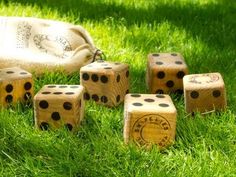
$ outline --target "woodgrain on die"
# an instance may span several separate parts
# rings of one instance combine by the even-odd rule
[[[189,113],[198,111],[203,113],[206,112],[223,109],[227,106],[226,99],[226,94],[224,82],[222,77],[220,73],[206,73],[204,74],[196,74],[186,75],[183,80],[184,80],[184,88],[185,106],[186,112],[190,112]]]
[[[80,72],[80,76],[81,84],[82,85],[86,88],[86,93],[85,98],[94,100],[96,103],[101,104],[112,107],[115,106],[119,105],[124,99],[124,97],[127,92],[129,88],[129,69],[127,64],[124,64],[116,62],[111,62],[100,60],[102,61],[97,61],[81,68]]]
[[[22,103],[30,101],[33,96],[34,93],[33,88],[33,83],[32,74],[22,69],[17,67],[12,67],[14,68],[8,68],[0,69],[0,100],[1,106],[6,106],[10,104],[14,104],[18,102],[22,102]]]
[[[37,127],[42,129],[43,124],[47,124],[53,129],[58,128],[62,126],[66,126],[74,131],[78,129],[80,123],[84,116],[84,101],[83,97],[84,91],[84,87],[77,85],[46,85],[34,96],[34,102],[35,122]]]
[[[153,53],[148,55],[147,69],[146,78],[146,83],[151,93],[163,93],[178,92],[182,92],[183,90],[183,80],[184,75],[188,74],[188,69],[186,64],[182,56],[178,53]]]
[[[130,141],[133,141],[142,146],[149,146],[152,144],[157,144],[161,149],[169,145],[174,141],[176,128],[176,116],[177,114],[176,109],[171,99],[168,95],[152,94],[127,94],[125,98],[124,115],[124,140],[126,144]]]

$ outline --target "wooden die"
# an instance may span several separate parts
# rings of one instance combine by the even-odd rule
[[[83,97],[84,91],[84,87],[79,85],[46,85],[34,96],[34,105],[35,123],[37,127],[43,130],[47,130],[48,128],[55,129],[61,127],[67,127],[70,131],[74,131],[78,129],[80,123],[84,116],[84,101]]]
[[[124,100],[124,96],[129,92],[129,68],[127,64],[124,64],[116,62],[110,62],[102,60],[99,60],[95,62],[85,66],[81,68],[80,73],[80,77],[81,85],[85,86],[86,92],[84,96],[85,100],[93,99],[96,103],[104,105],[111,107],[119,105]]]
[[[198,111],[203,113],[215,110],[219,110],[225,108],[227,103],[226,102],[226,93],[223,79],[220,73],[207,73],[205,74],[193,74],[184,76],[184,90],[185,106],[186,112],[190,113]]]
[[[32,97],[34,92],[33,91],[33,83],[32,74],[20,68],[16,67],[11,67],[13,68],[8,68],[0,69],[0,105],[4,107],[10,104],[13,104],[19,102],[25,103],[32,100],[31,99]]]
[[[184,75],[188,74],[188,69],[183,57],[178,53],[153,53],[148,55],[147,69],[146,76],[146,83],[150,91],[150,93],[172,93],[170,92],[179,93],[183,93],[183,79]]]
[[[160,94],[154,95],[156,94],[127,94],[125,98],[124,115],[124,139],[127,144],[129,141],[133,141],[141,146],[145,146],[149,147],[150,145],[154,144],[158,145],[161,149],[168,146],[174,141],[176,128],[176,116],[177,114],[176,109],[169,95]]]

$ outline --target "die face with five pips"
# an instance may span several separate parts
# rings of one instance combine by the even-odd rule
[[[10,104],[14,104],[18,102],[26,103],[30,102],[34,93],[33,90],[33,83],[32,74],[20,68],[16,67],[11,67],[13,68],[8,68],[0,69],[0,105],[4,107],[8,106]]]
[[[185,106],[186,112],[191,113],[191,112],[195,112],[197,111],[202,113],[217,110],[223,109],[227,106],[226,99],[226,93],[223,79],[220,73],[208,73],[204,74],[193,74],[184,76],[184,90]]]
[[[111,62],[100,60],[85,66],[81,68],[80,73],[80,79],[81,85],[85,86],[86,92],[84,95],[85,100],[89,100],[90,99],[95,101],[96,103],[104,105],[111,107],[116,106],[123,102],[125,94],[129,92],[129,68],[127,64],[119,63],[115,62]]]
[[[80,123],[84,116],[84,101],[83,97],[84,91],[84,87],[79,85],[46,85],[34,96],[34,106],[35,122],[37,127],[43,130],[47,130],[49,128],[54,129],[62,127],[67,127],[70,131],[74,131],[78,129]]]
[[[154,144],[158,145],[161,149],[166,147],[174,141],[176,128],[176,116],[177,114],[176,109],[169,95],[161,94],[127,94],[125,98],[124,115],[124,139],[127,144],[129,141],[133,141],[141,146],[145,146],[149,147],[150,145]]]
[[[178,53],[153,53],[148,55],[147,69],[146,76],[146,82],[148,87],[150,91],[150,93],[156,93],[160,94],[165,93],[172,93],[170,92],[179,93],[183,93],[183,78],[187,73],[188,75],[188,69],[186,64],[182,56]]]

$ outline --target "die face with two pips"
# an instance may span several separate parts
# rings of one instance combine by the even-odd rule
[[[147,69],[146,76],[146,82],[148,87],[150,91],[150,93],[160,93],[158,94],[167,93],[172,93],[170,92],[179,93],[183,93],[183,78],[187,73],[188,75],[188,69],[186,64],[182,56],[178,53],[154,53],[148,55]]]
[[[83,97],[84,91],[84,87],[79,85],[46,85],[34,96],[34,106],[35,122],[37,127],[43,130],[47,130],[49,128],[54,129],[62,127],[67,127],[70,131],[74,131],[78,129],[80,123],[84,116],[84,101]]]
[[[186,112],[191,113],[191,112],[195,112],[197,111],[202,113],[206,112],[210,112],[216,110],[224,109],[227,105],[226,100],[226,93],[223,79],[220,73],[208,73],[204,74],[196,74],[186,75],[183,80],[184,82],[184,90],[185,106]]]
[[[111,107],[116,106],[123,102],[125,94],[129,92],[129,68],[127,64],[120,63],[116,62],[111,62],[100,60],[85,66],[81,68],[80,73],[80,79],[81,85],[85,86],[86,92],[84,96],[85,100],[89,100],[90,99],[95,101],[96,103],[104,105]]]
[[[169,95],[161,94],[127,94],[125,98],[124,115],[124,139],[127,144],[129,141],[133,141],[141,146],[149,146],[155,144],[162,148],[166,147],[171,144],[174,140],[175,136],[176,124],[176,116],[177,114],[176,109]]]
[[[13,68],[8,68],[0,69],[0,105],[4,107],[8,106],[10,104],[14,104],[18,102],[26,103],[30,102],[34,93],[33,90],[33,83],[32,74],[20,68],[16,67],[11,67]]]

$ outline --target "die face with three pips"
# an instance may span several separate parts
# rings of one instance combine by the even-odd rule
[[[0,105],[4,107],[8,106],[10,104],[14,104],[18,102],[27,103],[29,103],[34,94],[33,89],[33,83],[32,74],[20,68],[16,67],[11,67],[13,68],[8,68],[0,69]]]
[[[126,143],[132,141],[141,146],[145,146],[149,147],[150,145],[155,144],[162,148],[166,147],[171,144],[174,140],[175,136],[176,124],[176,118],[177,112],[175,107],[169,95],[161,94],[128,94],[125,96],[124,117],[124,139]]]
[[[187,113],[195,112],[197,111],[202,113],[217,110],[223,109],[227,106],[226,99],[226,93],[223,79],[220,73],[208,73],[204,74],[193,74],[184,76],[184,90],[185,108]]]
[[[84,95],[85,100],[89,100],[90,99],[95,101],[96,103],[104,105],[111,107],[116,106],[123,102],[124,98],[124,97],[129,91],[129,68],[127,64],[120,63],[114,62],[110,62],[102,60],[99,60],[95,62],[85,66],[81,68],[80,73],[80,79],[81,85],[85,86],[86,92]]]
[[[34,106],[35,122],[37,127],[43,130],[47,130],[49,128],[54,129],[62,127],[67,127],[70,131],[74,131],[78,129],[80,123],[84,116],[84,101],[83,97],[84,91],[84,87],[79,85],[46,85],[34,96]]]
[[[178,53],[153,53],[148,55],[147,69],[146,76],[146,83],[150,91],[150,93],[157,93],[161,94],[163,93],[167,93],[167,94],[172,92],[175,93],[183,93],[183,78],[187,73],[188,75],[188,69],[186,64],[182,56]]]

